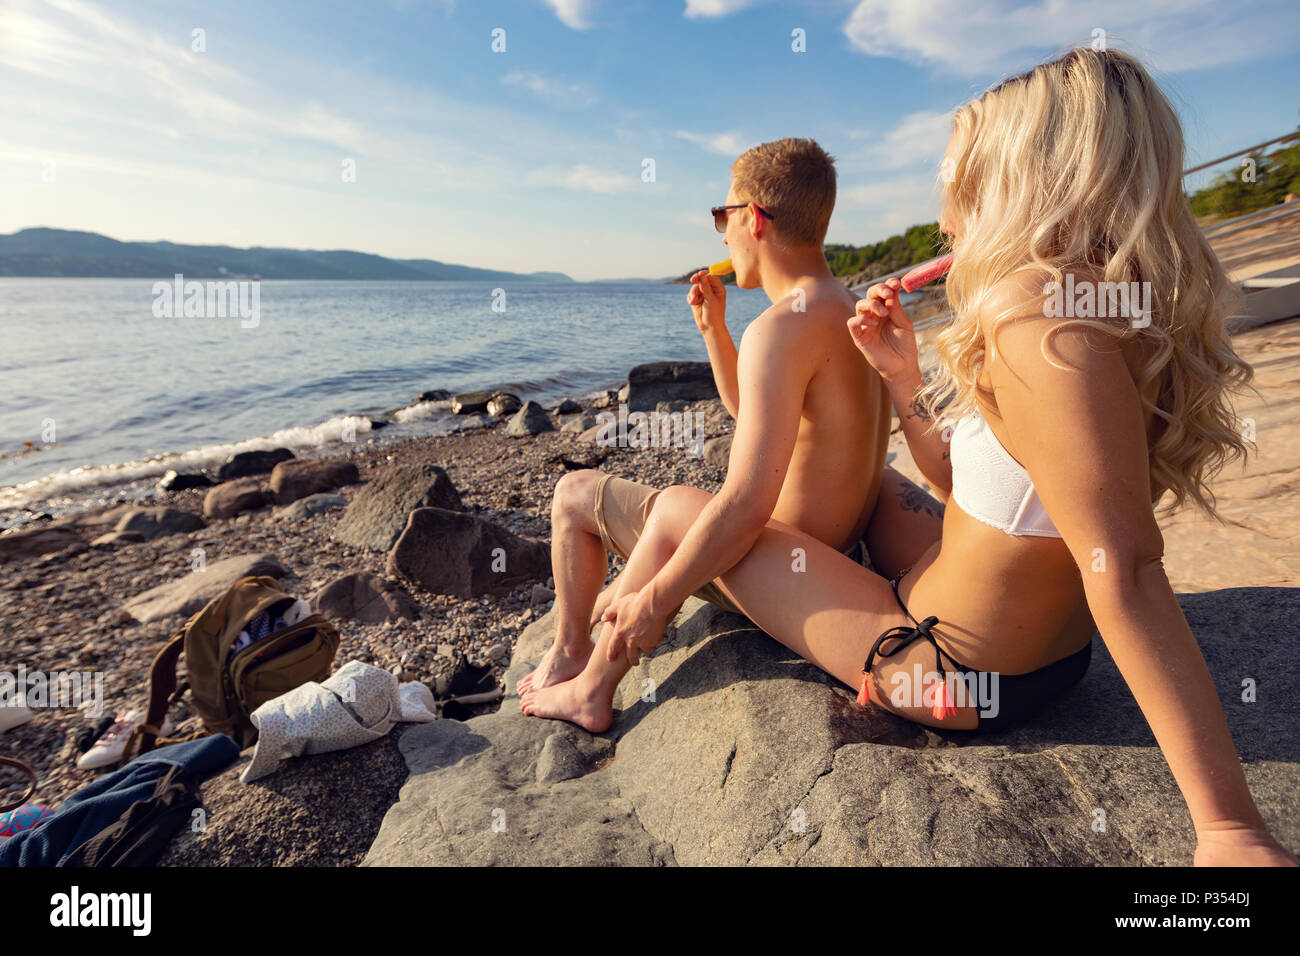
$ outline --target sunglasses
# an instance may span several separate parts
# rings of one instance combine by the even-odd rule
[[[764,216],[770,220],[775,218],[771,213],[755,204],[746,203],[726,205],[711,207],[711,212],[714,218],[715,228],[718,233],[725,233],[727,225],[727,212],[733,209],[746,208],[752,204]]]

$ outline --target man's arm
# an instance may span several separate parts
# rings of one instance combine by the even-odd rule
[[[736,348],[725,323],[726,291],[721,279],[702,269],[691,277],[692,287],[688,295],[688,301],[698,328],[703,336],[718,391],[723,404],[735,420],[739,414],[738,361]]]
[[[1087,328],[1062,331],[1052,342],[1068,369],[1054,368],[1039,350],[1044,331],[1060,322],[1038,314],[1021,321],[1009,321],[997,336],[997,357],[988,368],[1012,453],[1026,468],[1040,497],[1081,572],[1088,604],[1104,642],[1146,719],[1187,804],[1198,838],[1227,827],[1263,828],[1263,822],[1253,802],[1211,677],[1195,638],[1180,609],[1162,565],[1163,540],[1152,512],[1147,444],[1139,394],[1114,338]],[[1007,299],[1029,299],[1035,291],[1031,282]],[[1009,303],[990,303],[990,314]]]
[[[804,396],[814,366],[804,350],[792,348],[783,328],[793,315],[785,308],[766,312],[747,328],[738,368],[743,414],[737,420],[726,480],[721,490],[701,512],[673,555],[646,588],[653,608],[665,614],[702,586],[723,574],[746,555],[770,518],[780,494],[799,429]]]

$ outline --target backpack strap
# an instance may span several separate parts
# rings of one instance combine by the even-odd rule
[[[155,748],[169,707],[189,685],[184,683],[178,690],[176,670],[179,657],[183,649],[185,628],[175,634],[156,655],[150,669],[150,697],[145,721],[133,729],[123,755],[122,763]]]

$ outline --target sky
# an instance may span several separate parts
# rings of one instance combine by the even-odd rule
[[[1293,130],[1300,120],[1300,5],[1293,0],[1166,0],[1162,2],[1033,0],[813,0],[796,4],[745,0],[376,0],[364,2],[0,0],[0,234],[34,226],[94,231],[122,240],[353,250],[524,272],[559,271],[580,279],[671,276],[726,255],[707,210],[725,199],[731,160],[751,145],[786,136],[813,137],[837,159],[839,197],[827,241],[865,244],[938,217],[936,179],[953,109],[1001,79],[1097,35],[1141,57],[1181,113],[1190,166]]]

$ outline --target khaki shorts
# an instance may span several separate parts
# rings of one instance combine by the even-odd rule
[[[617,554],[626,561],[639,539],[660,489],[607,474],[600,479],[596,488],[594,500],[594,516],[606,551]],[[696,591],[695,596],[722,609],[743,615],[743,611],[724,594],[715,579]],[[844,553],[858,563],[873,570],[863,540]]]

